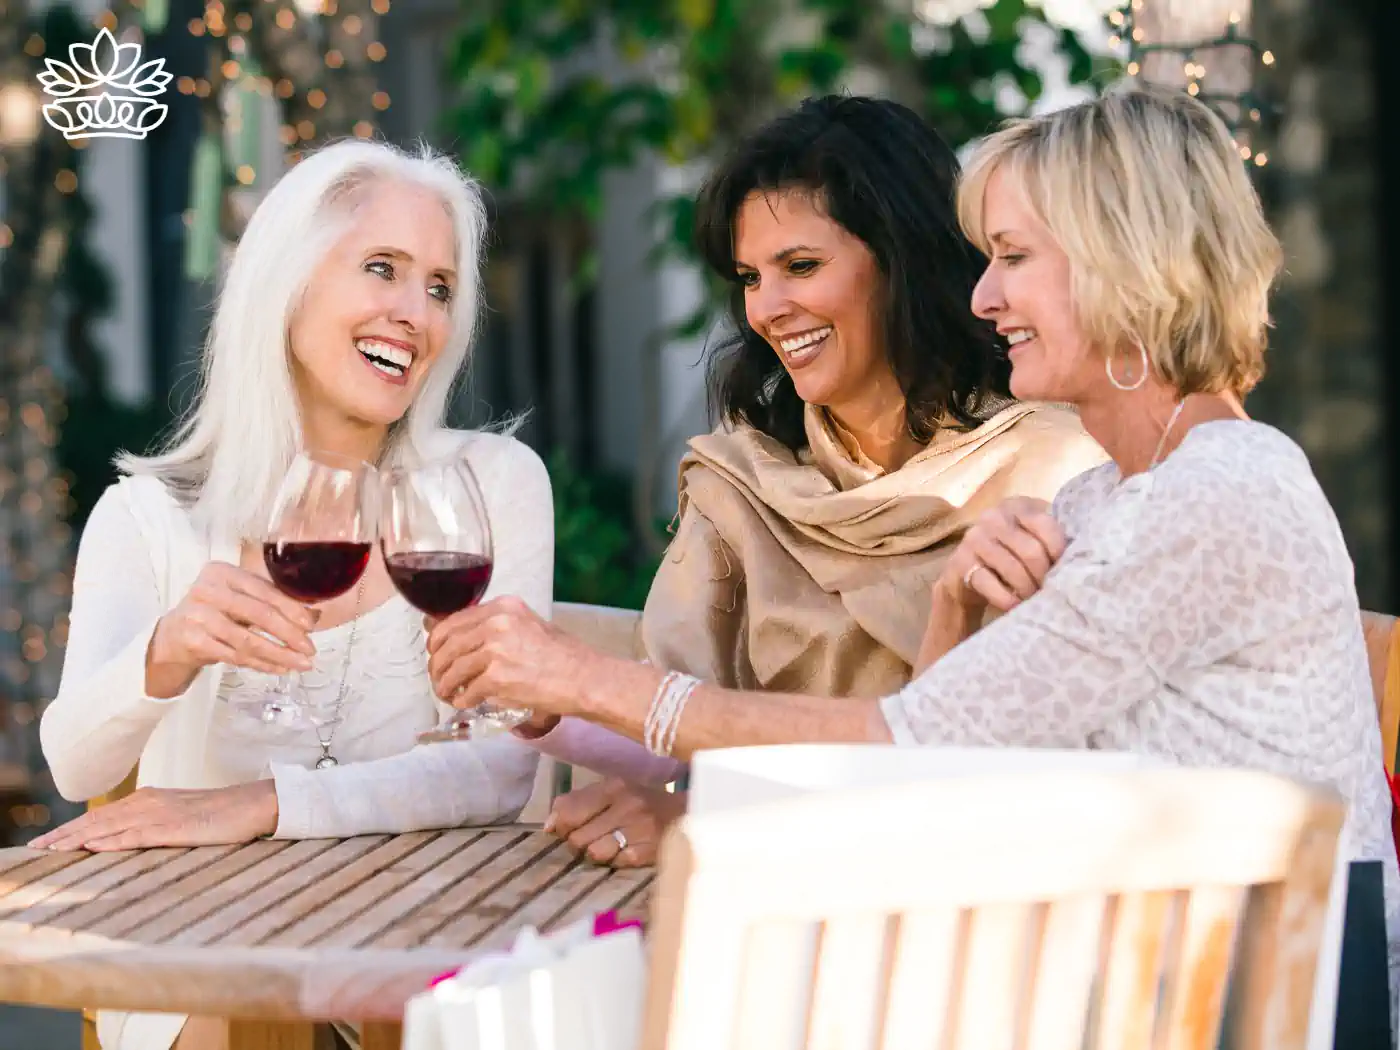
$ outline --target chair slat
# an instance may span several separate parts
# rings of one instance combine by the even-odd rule
[[[814,978],[817,973],[819,945],[824,941],[820,924],[809,922],[772,921],[759,923],[750,928],[745,946],[735,1026],[736,1044],[755,1050],[803,1050],[808,1044],[809,1021],[814,993]]]
[[[883,912],[829,919],[822,927],[807,1046],[808,1050],[875,1050],[885,1005],[892,919]]]
[[[923,1050],[942,1045],[942,1037],[949,1027],[949,1011],[954,1002],[955,983],[961,958],[960,951],[966,924],[964,915],[958,908],[918,909],[904,913],[898,919],[888,977],[888,996],[881,1050]]]
[[[955,1050],[1015,1050],[1019,1008],[1028,984],[1029,970],[1028,950],[1033,904],[990,904],[977,909],[971,917],[968,930],[957,1018]]]
[[[1243,914],[1248,891],[1238,887],[1199,887],[1191,893],[1185,907],[1178,957],[1170,961],[1164,996],[1167,1020],[1168,1050],[1214,1050],[1218,1045],[1229,973],[1239,924]]]
[[[1164,957],[1175,895],[1168,892],[1126,894],[1119,898],[1113,918],[1103,982],[1097,1045],[1100,1050],[1151,1050],[1155,1026]]]
[[[1035,970],[1024,1039],[1025,1050],[1081,1050],[1097,970],[1107,899],[1098,895],[1082,895],[1053,902],[1048,906],[1035,951]]]

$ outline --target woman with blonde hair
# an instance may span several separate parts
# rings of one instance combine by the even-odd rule
[[[299,450],[388,467],[462,457],[477,476],[496,543],[492,591],[549,616],[552,578],[552,507],[548,478],[537,456],[511,437],[444,429],[449,394],[466,363],[479,310],[479,265],[486,215],[478,189],[450,160],[366,142],[345,142],[306,157],[277,182],[255,212],[235,251],[217,306],[205,355],[204,382],[190,414],[164,453],[121,460],[124,477],[103,494],[81,536],[62,685],[40,724],[44,754],[60,794],[79,802],[113,790],[137,767],[139,789],[35,840],[39,848],[105,850],[245,841],[265,834],[286,838],[332,837],[509,820],[524,807],[533,784],[538,754],[508,735],[477,742],[414,747],[415,736],[452,711],[431,693],[421,617],[393,588],[381,558],[371,558],[356,589],[310,609],[273,588],[263,562],[262,541],[278,486]],[[125,1050],[214,1045],[218,1035],[179,1016],[100,1012],[100,1045]],[[308,703],[339,716],[290,736],[239,711],[264,696],[272,674],[299,671]]]
[[[429,639],[431,672],[443,696],[460,687],[464,705],[489,696],[589,719],[678,756],[713,747],[818,741],[892,741],[897,744],[1119,749],[1189,765],[1250,767],[1331,785],[1347,800],[1344,855],[1383,865],[1392,965],[1400,938],[1400,882],[1388,828],[1389,802],[1352,566],[1335,517],[1300,448],[1283,433],[1248,418],[1241,401],[1263,372],[1269,290],[1281,257],[1227,128],[1208,107],[1184,94],[1125,90],[1038,118],[1014,122],[979,144],[958,195],[962,226],[992,260],[971,297],[975,313],[994,322],[1011,346],[1011,390],[1018,398],[1071,403],[1112,460],[1067,483],[1049,512],[1015,501],[987,515],[969,532],[932,587],[932,607],[914,679],[902,689],[860,699],[726,689],[591,652],[508,600],[472,609]],[[973,634],[988,605],[1007,613]]]

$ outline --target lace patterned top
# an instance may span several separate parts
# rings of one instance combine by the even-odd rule
[[[1186,765],[1248,767],[1332,786],[1350,807],[1342,843],[1352,859],[1379,859],[1384,867],[1393,988],[1400,959],[1400,878],[1389,828],[1390,802],[1352,567],[1338,523],[1301,450],[1281,432],[1260,423],[1232,420],[1198,424],[1156,469],[1123,480],[1112,462],[1089,471],[1064,486],[1053,507],[1071,542],[1040,593],[963,642],[898,693],[882,699],[882,709],[896,743],[1114,749],[1143,753]]]

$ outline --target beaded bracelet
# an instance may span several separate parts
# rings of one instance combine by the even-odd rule
[[[692,692],[699,683],[699,679],[671,670],[664,676],[655,693],[644,724],[643,742],[650,752],[661,757],[669,756],[674,743],[682,711]]]

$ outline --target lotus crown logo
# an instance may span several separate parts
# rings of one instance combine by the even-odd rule
[[[104,27],[91,44],[74,44],[69,47],[70,64],[51,58],[45,60],[46,69],[38,74],[40,87],[56,100],[43,106],[43,118],[67,139],[98,138],[124,138],[141,140],[164,120],[169,108],[155,99],[169,87],[173,75],[165,71],[163,58],[141,64],[141,46],[136,43],[118,43],[109,30]]]

